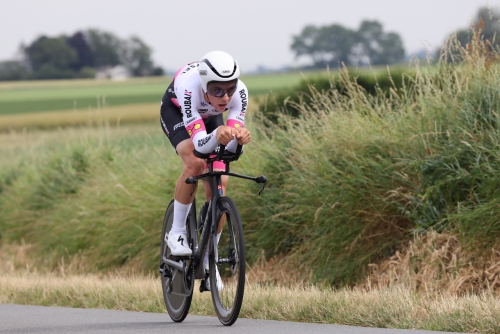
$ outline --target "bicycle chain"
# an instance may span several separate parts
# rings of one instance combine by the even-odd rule
[[[189,260],[189,265],[186,269],[186,266],[187,260],[184,264],[184,271],[183,280],[184,286],[186,293],[188,296],[192,294],[194,287],[194,286],[195,269],[193,265],[192,258],[190,262]],[[189,283],[188,274],[190,267],[191,269],[191,283],[188,287]]]

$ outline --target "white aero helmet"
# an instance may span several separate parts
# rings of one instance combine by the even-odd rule
[[[239,78],[240,72],[238,63],[228,53],[221,51],[212,51],[203,56],[200,62],[199,61],[198,72],[201,80],[203,91],[208,92],[207,86],[210,81],[231,81]]]

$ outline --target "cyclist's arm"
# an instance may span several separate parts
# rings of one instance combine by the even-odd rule
[[[227,126],[238,129],[239,128],[244,128],[245,116],[248,106],[248,90],[245,84],[241,81],[239,81],[237,90],[233,96],[231,103],[232,105],[230,109],[226,123]],[[226,149],[234,153],[236,150],[238,143],[235,137],[227,146],[226,144]]]
[[[203,120],[195,107],[200,103],[199,98],[192,88],[188,86],[184,88],[176,89],[176,94],[182,113],[184,125],[190,136],[196,150],[202,153],[209,153],[215,150],[217,145],[216,130],[209,134],[207,132]]]

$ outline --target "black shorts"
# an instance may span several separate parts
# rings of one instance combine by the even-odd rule
[[[162,103],[160,111],[160,120],[163,131],[169,139],[172,145],[175,149],[178,144],[183,141],[191,138],[184,126],[181,109],[171,101],[176,98],[173,87],[173,81],[167,89],[162,99]],[[207,133],[211,133],[218,127],[224,124],[222,113],[218,115],[203,119]]]

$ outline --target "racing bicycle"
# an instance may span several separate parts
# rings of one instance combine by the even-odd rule
[[[254,181],[263,185],[258,195],[264,190],[266,183],[266,176],[251,177],[230,172],[230,162],[238,160],[243,148],[239,144],[235,153],[228,152],[223,145],[219,145],[214,154],[204,154],[194,150],[194,154],[199,158],[205,159],[208,165],[208,172],[187,178],[185,182],[193,185],[193,193],[196,189],[197,181],[205,178],[209,180],[211,192],[211,198],[207,205],[202,206],[198,220],[196,214],[196,201],[194,201],[187,218],[186,224],[188,243],[193,252],[191,256],[173,256],[167,244],[168,234],[172,226],[174,209],[173,200],[169,204],[164,217],[161,239],[160,260],[160,270],[164,301],[169,315],[174,322],[182,322],[188,314],[192,300],[195,280],[201,280],[199,288],[201,292],[207,291],[207,284],[209,279],[211,295],[216,314],[223,325],[230,326],[236,321],[240,311],[243,299],[245,283],[245,271],[246,267],[243,228],[238,210],[233,200],[222,194],[222,187],[221,176],[226,175]],[[225,162],[225,171],[214,171],[213,164],[216,160]],[[207,246],[209,250],[209,268],[207,273],[203,267],[203,260]]]

